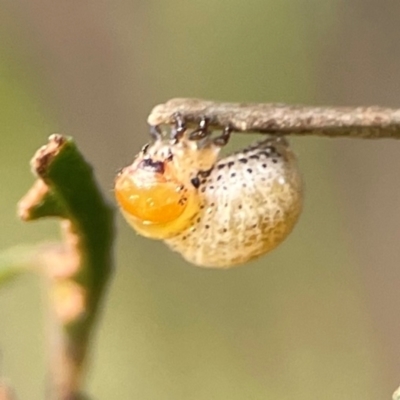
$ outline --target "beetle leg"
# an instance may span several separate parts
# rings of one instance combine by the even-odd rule
[[[150,125],[150,132],[149,132],[151,137],[154,141],[161,140],[163,135],[162,134],[160,127],[157,125]]]
[[[226,126],[223,130],[220,136],[218,136],[213,139],[213,143],[218,146],[222,147],[226,145],[229,141],[232,132],[232,128],[230,126]]]
[[[183,136],[186,131],[187,128],[183,116],[178,112],[173,115],[174,123],[173,127],[171,129],[171,139],[176,142],[180,142],[179,141]]]
[[[207,117],[203,116],[200,121],[198,128],[192,131],[189,136],[189,140],[193,140],[195,141],[200,140],[206,138],[212,134],[209,130],[209,120]]]

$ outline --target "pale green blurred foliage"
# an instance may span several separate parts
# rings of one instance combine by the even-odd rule
[[[214,399],[337,400],[389,398],[392,391],[383,373],[382,339],[373,330],[373,315],[347,227],[335,173],[331,142],[319,139],[292,140],[299,157],[307,188],[304,214],[293,234],[278,250],[245,267],[228,271],[203,270],[189,265],[161,243],[136,236],[120,218],[117,252],[117,268],[95,341],[87,386],[94,399],[207,400]],[[336,1],[239,1],[205,0],[201,2],[120,0],[73,4],[47,1],[3,0],[5,13],[1,18],[0,77],[0,149],[1,215],[0,248],[57,237],[57,223],[20,224],[14,214],[15,204],[32,183],[27,161],[52,132],[59,131],[74,136],[83,153],[92,161],[105,191],[111,192],[113,176],[117,168],[129,162],[147,138],[145,118],[153,105],[172,97],[199,97],[232,101],[246,101],[310,103],[329,100],[328,90],[320,95],[320,43],[334,41],[337,28]],[[45,317],[38,279],[26,278],[0,291],[0,373],[11,379],[21,400],[43,399],[45,379]],[[234,148],[248,142],[249,137],[234,138]]]

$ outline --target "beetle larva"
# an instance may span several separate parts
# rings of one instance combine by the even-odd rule
[[[203,267],[227,268],[244,263],[270,251],[283,241],[292,230],[302,210],[302,181],[297,165],[296,159],[284,137],[270,137],[223,158],[219,158],[220,149],[228,140],[230,132],[227,127],[221,136],[212,139],[205,118],[197,129],[189,131],[179,119],[169,139],[153,128],[154,142],[145,146],[131,165],[124,168],[116,178],[115,194],[123,215],[138,233],[150,238],[161,239],[190,262]]]

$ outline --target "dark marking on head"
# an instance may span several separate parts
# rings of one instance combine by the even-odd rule
[[[160,161],[153,161],[153,160],[149,158],[145,158],[147,159],[144,159],[139,163],[138,168],[141,168],[150,171],[163,174],[165,170],[164,167],[164,163]]]

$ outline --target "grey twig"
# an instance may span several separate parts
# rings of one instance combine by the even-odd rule
[[[367,138],[371,139],[384,138],[400,139],[400,110],[373,106],[369,107],[317,107],[296,105],[249,103],[226,103],[187,98],[176,98],[154,107],[148,118],[149,125],[174,124],[174,114],[179,113],[188,124],[198,124],[203,117],[207,117],[212,128],[220,129],[229,125],[235,132],[255,132],[271,134],[300,135],[312,135],[330,137]]]

